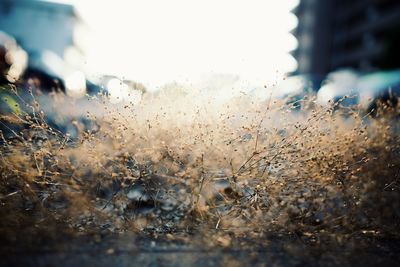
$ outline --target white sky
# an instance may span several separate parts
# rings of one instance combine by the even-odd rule
[[[220,73],[237,75],[254,85],[266,84],[277,78],[277,72],[282,73],[294,70],[297,62],[287,53],[296,47],[297,41],[287,32],[296,26],[298,19],[288,11],[300,1],[298,0],[154,0],[114,0],[110,1],[98,0],[60,0],[60,1],[74,4],[93,32],[88,42],[86,65],[91,72],[114,74],[139,81],[151,87],[156,87],[171,81],[194,81],[204,74]]]

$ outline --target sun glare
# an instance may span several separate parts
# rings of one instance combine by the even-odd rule
[[[298,63],[288,52],[296,48],[297,40],[288,32],[297,26],[297,18],[289,11],[298,4],[298,0],[255,1],[223,0],[216,1],[212,0],[195,1],[181,0],[159,1],[154,0],[140,1],[97,1],[95,5],[90,1],[70,1],[63,1],[75,4],[80,15],[86,22],[91,30],[91,38],[88,39],[85,66],[89,73],[104,74],[112,74],[144,83],[151,90],[170,82],[195,82],[205,75],[216,74],[229,74],[236,75],[253,86],[259,86],[270,83],[279,76],[296,69]]]

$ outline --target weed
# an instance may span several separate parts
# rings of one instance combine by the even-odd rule
[[[223,231],[235,234],[266,232],[319,233],[326,232],[334,234],[358,231],[371,231],[390,234],[397,233],[400,211],[399,177],[400,147],[398,118],[400,109],[383,103],[377,107],[373,119],[357,107],[340,107],[342,99],[327,106],[319,106],[311,94],[293,103],[281,100],[258,101],[247,94],[224,102],[213,98],[213,94],[195,93],[184,88],[168,88],[168,93],[161,91],[156,95],[146,94],[140,104],[111,105],[104,96],[90,97],[83,102],[74,101],[57,93],[45,101],[48,108],[52,103],[59,108],[54,112],[43,109],[32,92],[21,98],[17,88],[13,88],[14,95],[23,109],[3,115],[0,122],[3,130],[0,134],[0,194],[2,226],[19,228],[29,224],[45,229],[50,221],[63,224],[74,231],[146,231],[158,233],[192,229]],[[214,239],[226,247],[232,239],[224,234]],[[64,131],[55,130],[60,119],[66,126]]]

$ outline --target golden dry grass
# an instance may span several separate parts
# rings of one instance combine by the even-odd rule
[[[20,114],[8,114],[2,117],[2,128],[9,134],[1,133],[0,168],[1,173],[0,184],[2,226],[18,228],[30,223],[45,229],[49,220],[62,223],[75,231],[99,231],[106,228],[111,231],[173,231],[181,229],[213,229],[239,234],[265,231],[350,233],[354,231],[372,231],[391,234],[397,232],[400,215],[399,173],[400,147],[398,116],[400,108],[382,104],[374,119],[356,107],[341,107],[341,100],[326,107],[318,106],[312,94],[291,104],[286,100],[259,101],[246,95],[224,102],[218,101],[210,94],[193,93],[182,88],[171,88],[156,95],[147,95],[139,105],[116,106],[108,104],[105,96],[92,97],[88,100],[94,108],[85,113],[85,125],[80,119],[71,119],[71,123],[78,134],[74,139],[48,125],[45,114],[31,93],[29,99],[19,99],[27,103]],[[52,101],[56,106],[70,100],[55,94]],[[217,236],[216,243],[229,245],[230,237]]]

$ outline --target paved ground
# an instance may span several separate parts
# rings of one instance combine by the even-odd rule
[[[55,266],[59,267],[70,266],[184,266],[336,266],[400,266],[400,240],[387,239],[377,240],[353,240],[352,246],[323,243],[316,245],[310,245],[298,238],[287,236],[270,238],[264,245],[247,243],[243,246],[239,245],[233,245],[228,248],[214,247],[199,244],[193,245],[177,241],[140,237],[131,234],[82,236],[76,237],[54,236],[50,237],[40,236],[31,236],[27,233],[23,233],[20,237],[1,239],[0,250],[0,266]]]

